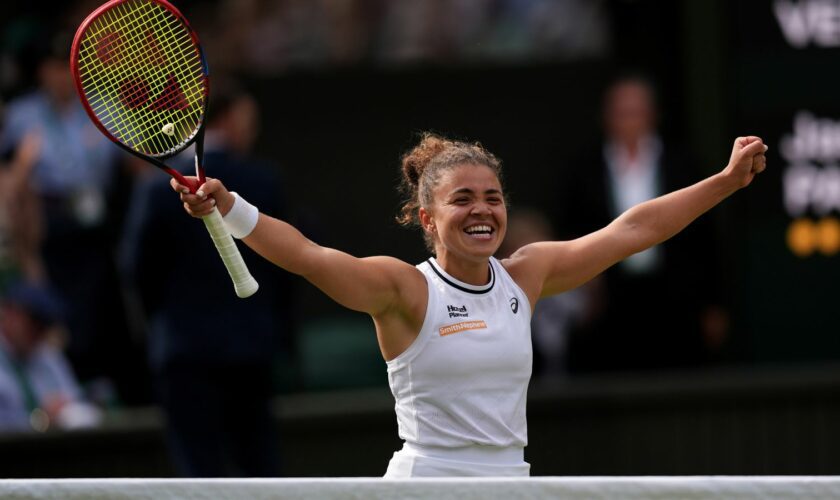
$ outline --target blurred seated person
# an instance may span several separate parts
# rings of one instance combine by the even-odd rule
[[[61,351],[51,339],[63,316],[62,305],[57,297],[44,285],[20,281],[11,284],[0,299],[0,431],[45,431],[51,428],[69,429],[93,426],[101,419],[99,410],[83,401],[82,393],[75,377]]]

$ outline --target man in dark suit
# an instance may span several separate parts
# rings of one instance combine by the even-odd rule
[[[242,245],[238,245],[248,266],[260,286],[258,293],[246,299],[237,298],[228,275],[202,221],[183,217],[181,205],[172,195],[168,177],[154,169],[137,187],[128,219],[123,254],[124,268],[134,283],[148,323],[148,348],[156,395],[166,417],[169,442],[174,463],[181,475],[195,477],[243,476],[273,476],[279,473],[275,423],[270,410],[274,393],[272,367],[283,344],[281,336],[288,333],[290,292],[288,275]],[[217,85],[210,103],[204,162],[209,175],[224,178],[226,183],[266,213],[280,217],[284,216],[283,197],[276,167],[254,160],[248,154],[257,130],[257,108],[253,99],[241,90]],[[191,172],[192,154],[188,155],[189,166],[181,170],[186,174]]]
[[[573,370],[617,370],[679,367],[703,362],[721,343],[727,327],[727,316],[722,306],[716,278],[718,267],[711,217],[701,218],[679,235],[665,243],[630,257],[603,274],[602,315],[572,341],[570,365]],[[657,132],[657,109],[652,84],[640,77],[624,77],[615,81],[605,93],[603,113],[605,137],[600,147],[569,167],[562,182],[554,224],[564,239],[575,238],[602,228],[635,204],[687,186],[700,177],[679,150],[663,140]]]

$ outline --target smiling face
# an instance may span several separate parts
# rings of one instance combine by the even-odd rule
[[[507,211],[500,181],[492,169],[484,165],[462,164],[446,170],[441,176],[440,180],[434,189],[432,203],[428,206],[420,208],[421,223],[425,231],[432,236],[438,260],[449,261],[453,258],[467,262],[485,263],[495,253],[504,237],[507,224]]]

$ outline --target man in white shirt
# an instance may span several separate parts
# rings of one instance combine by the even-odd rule
[[[671,368],[706,362],[719,356],[720,343],[726,334],[727,314],[716,274],[720,272],[711,218],[701,218],[677,237],[629,257],[604,273],[603,314],[589,329],[574,336],[571,351],[572,371]],[[604,93],[603,121],[604,135],[601,143],[567,167],[561,183],[554,223],[562,239],[576,238],[605,226],[630,207],[692,183],[703,176],[692,169],[692,162],[675,147],[672,136],[664,140],[658,131],[659,113],[653,85],[643,77],[632,75],[616,79]]]

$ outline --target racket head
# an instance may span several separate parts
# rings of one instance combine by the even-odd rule
[[[94,10],[78,28],[71,49],[70,65],[77,92],[87,113],[100,131],[113,141],[130,151],[152,160],[162,160],[180,152],[202,135],[209,95],[209,69],[198,37],[185,18],[175,7],[165,0],[111,0]]]

